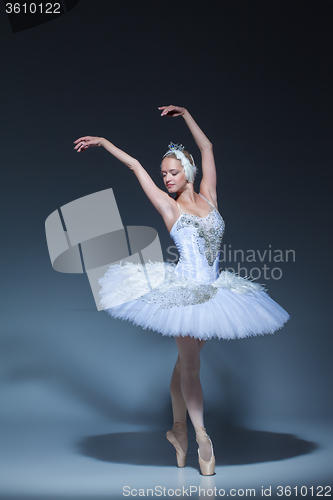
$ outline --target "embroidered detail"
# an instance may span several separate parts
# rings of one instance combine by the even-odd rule
[[[197,230],[195,236],[198,247],[200,253],[205,255],[207,261],[209,266],[213,266],[219,253],[225,226],[224,221],[220,214],[214,209],[205,218],[201,218],[195,215],[185,214],[179,218],[176,226],[176,230],[179,231],[183,228],[191,225]]]
[[[214,297],[219,289],[211,285],[205,285],[195,284],[188,282],[186,283],[187,279],[183,285],[172,289],[165,293],[154,290],[145,296],[141,297],[141,300],[146,303],[155,303],[159,304],[159,309],[164,309],[183,306],[200,304],[208,301]]]

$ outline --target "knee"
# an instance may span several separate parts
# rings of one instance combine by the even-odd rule
[[[200,361],[198,360],[191,360],[180,364],[182,365],[181,366],[181,377],[190,378],[196,378],[199,376],[200,368]]]

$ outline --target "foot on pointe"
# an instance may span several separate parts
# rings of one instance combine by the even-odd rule
[[[208,461],[212,456],[212,450],[211,441],[208,436],[206,432],[206,428],[200,427],[195,429],[196,433],[196,439],[197,443],[199,446],[200,455],[203,460]]]
[[[198,456],[200,469],[202,475],[206,476],[215,475],[215,458],[212,443],[209,437],[206,432],[206,429],[202,427],[194,429],[196,430],[196,440],[199,446],[198,451]]]
[[[188,437],[187,426],[183,423],[175,422],[171,430],[167,431],[166,436],[169,442],[172,443],[176,450],[177,462],[178,467],[183,467],[185,466],[187,450],[188,446]]]

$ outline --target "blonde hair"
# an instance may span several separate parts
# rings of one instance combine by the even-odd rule
[[[185,174],[187,181],[193,183],[197,170],[194,160],[191,154],[187,151],[181,146],[175,145],[172,142],[167,152],[162,158],[169,157],[177,159],[181,161]]]

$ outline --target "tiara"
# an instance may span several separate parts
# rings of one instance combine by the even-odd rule
[[[182,144],[176,144],[172,142],[171,141],[168,147],[169,149],[168,154],[171,151],[184,151],[185,148],[184,147]]]
[[[184,146],[181,144],[176,144],[171,141],[168,147],[168,151],[164,154],[163,158],[169,155],[174,154],[178,160],[180,160],[184,170],[187,181],[193,183],[194,179],[197,169],[192,155],[190,155],[192,162],[192,164],[189,160],[184,153]]]

